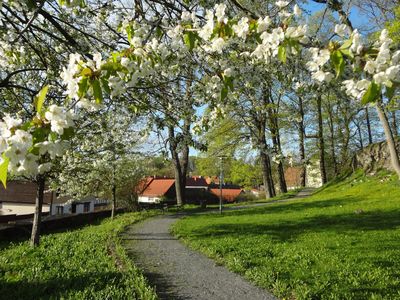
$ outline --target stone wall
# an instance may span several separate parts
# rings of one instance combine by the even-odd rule
[[[367,172],[374,172],[378,170],[383,169],[393,171],[391,164],[390,155],[389,150],[385,141],[379,143],[375,143],[368,146],[354,155],[352,164],[354,169],[361,168]],[[398,138],[397,145],[398,153],[400,153],[400,141]]]

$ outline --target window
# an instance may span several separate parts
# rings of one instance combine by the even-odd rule
[[[62,206],[57,206],[56,209],[56,214],[58,215],[62,215],[64,211],[64,207]]]
[[[89,212],[90,210],[90,202],[85,202],[84,205],[83,212]]]

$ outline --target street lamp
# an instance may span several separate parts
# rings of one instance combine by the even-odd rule
[[[223,200],[222,195],[222,191],[223,173],[223,159],[227,157],[225,156],[218,156],[218,157],[220,160],[220,180],[219,178],[220,184],[220,189],[219,206],[219,211],[221,215],[222,213],[222,206]]]

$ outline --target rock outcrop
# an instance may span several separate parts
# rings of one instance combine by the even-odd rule
[[[354,155],[352,164],[354,169],[361,168],[367,172],[374,172],[378,170],[383,169],[393,171],[391,163],[390,155],[389,150],[385,141],[379,143],[375,143],[368,146]],[[399,154],[400,152],[400,141],[398,138],[397,143],[397,148]]]

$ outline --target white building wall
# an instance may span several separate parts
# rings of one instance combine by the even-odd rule
[[[161,199],[160,197],[151,197],[143,196],[139,196],[138,198],[138,202],[141,203],[160,203]]]
[[[23,204],[15,203],[3,202],[1,207],[3,215],[10,215],[14,214],[21,215],[30,214],[34,213],[35,209],[35,204]],[[50,205],[44,204],[43,203],[42,212],[49,212],[50,208]]]
[[[80,214],[84,212],[84,204],[77,204],[76,207],[76,213],[79,214]]]
[[[318,160],[316,161],[311,162],[311,164],[307,165],[306,170],[306,186],[309,187],[318,188],[322,186],[322,182],[321,173],[319,167],[319,162]]]

